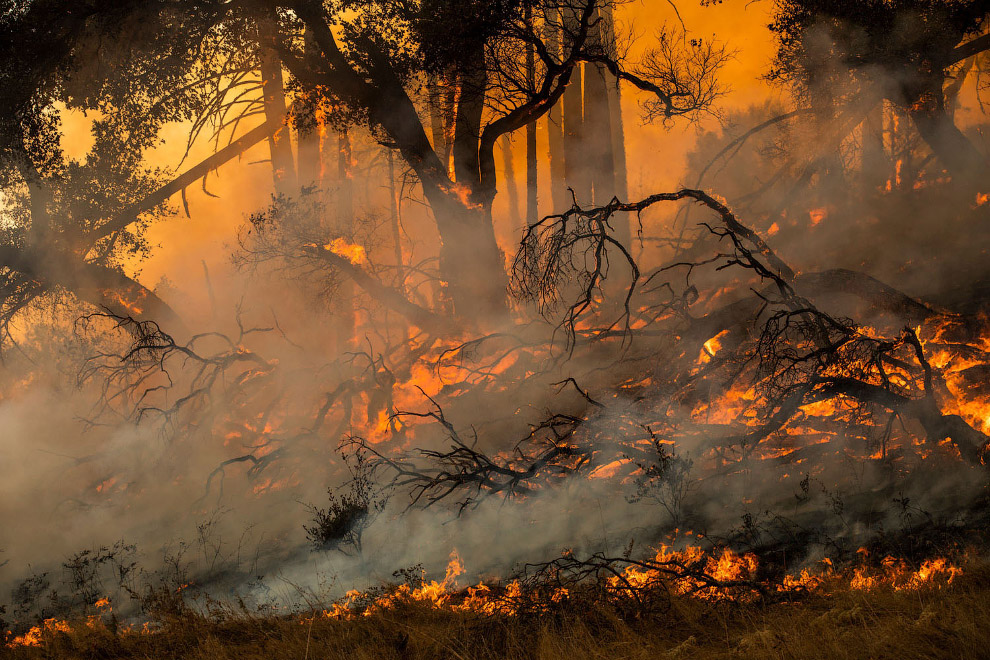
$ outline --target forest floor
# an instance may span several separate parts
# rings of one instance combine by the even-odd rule
[[[237,616],[219,620],[191,613],[165,620],[154,633],[114,633],[102,625],[71,625],[66,632],[46,631],[39,646],[0,647],[0,657],[16,659],[66,658],[219,659],[466,659],[691,658],[897,658],[990,658],[990,564],[970,565],[950,583],[900,591],[882,587],[866,590],[848,588],[818,590],[788,602],[712,602],[685,596],[673,596],[653,611],[632,611],[627,607],[586,604],[544,616],[492,616],[435,609],[411,603],[346,621],[318,616]]]

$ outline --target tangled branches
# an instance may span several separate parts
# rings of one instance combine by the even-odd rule
[[[173,428],[180,426],[179,415],[188,411],[190,419],[202,413],[221,380],[235,392],[242,391],[258,379],[262,379],[273,370],[274,364],[244,347],[243,339],[250,334],[275,331],[275,327],[240,329],[239,336],[232,338],[217,332],[199,334],[180,344],[154,321],[139,321],[107,311],[85,315],[77,325],[78,332],[85,332],[96,323],[109,324],[113,332],[130,334],[132,341],[122,353],[113,348],[98,351],[86,360],[78,377],[80,383],[95,382],[100,384],[100,396],[91,424],[107,413],[139,423],[148,415],[158,415],[164,424]],[[174,385],[173,370],[181,370],[187,383],[186,389],[174,397],[169,395]],[[210,341],[219,342],[220,348],[212,352],[202,351],[200,347]],[[244,366],[232,379],[224,378],[237,365]]]
[[[431,506],[453,495],[460,511],[477,506],[482,500],[492,495],[512,496],[525,494],[579,469],[590,460],[590,451],[573,441],[574,434],[583,422],[580,418],[559,414],[552,415],[534,427],[528,436],[517,443],[510,452],[490,456],[478,448],[477,434],[467,441],[447,418],[439,404],[423,392],[432,407],[426,412],[396,411],[395,417],[415,417],[432,419],[445,430],[449,448],[441,450],[418,448],[409,455],[390,456],[358,437],[352,437],[349,442],[375,456],[375,468],[389,468],[394,472],[391,487],[410,489],[410,507],[421,503]]]

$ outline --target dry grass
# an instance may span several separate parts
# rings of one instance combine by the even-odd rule
[[[678,597],[661,611],[629,616],[609,607],[589,607],[545,617],[492,617],[432,610],[419,606],[389,611],[347,622],[317,618],[310,624],[297,617],[237,617],[219,621],[191,614],[165,622],[158,633],[114,635],[102,628],[77,627],[73,632],[48,634],[44,646],[4,649],[0,655],[18,659],[53,658],[102,659],[106,658],[258,659],[465,659],[694,658],[987,658],[990,646],[990,567],[973,567],[947,587],[896,592],[884,588],[866,592],[847,589],[804,598],[800,602],[765,604],[713,603]]]

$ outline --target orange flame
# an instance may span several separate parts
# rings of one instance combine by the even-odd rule
[[[722,347],[721,339],[725,337],[729,332],[727,328],[705,342],[697,360],[697,364],[704,364],[709,362]]]
[[[344,238],[336,238],[329,243],[324,245],[324,249],[349,260],[352,264],[357,265],[364,264],[367,260],[367,255],[364,247],[359,245],[349,243]]]

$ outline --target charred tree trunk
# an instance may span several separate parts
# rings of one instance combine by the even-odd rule
[[[354,226],[353,193],[353,161],[350,137],[346,129],[338,131],[338,170],[337,175],[339,186],[338,192],[337,221],[341,233],[350,233]],[[342,285],[339,294],[340,313],[345,331],[344,340],[349,341],[353,339],[356,320],[353,285]]]
[[[621,89],[615,78],[610,72],[604,71],[608,95],[608,101],[612,146],[614,177],[614,195],[621,200],[626,200],[628,196],[628,183],[624,131],[622,115]],[[616,48],[616,39],[613,13],[610,5],[606,4],[601,10],[604,48],[609,52],[614,52]]]
[[[607,71],[603,65],[590,63],[584,65],[583,106],[583,145],[586,156],[583,160],[589,170],[589,177],[592,183],[593,203],[597,205],[606,205],[614,197],[614,161],[612,147],[610,110],[608,104],[608,87],[606,79]],[[589,47],[594,51],[600,49],[602,45],[601,30],[592,30],[589,39]],[[600,9],[596,17],[597,25],[600,29],[602,19]]]
[[[428,98],[431,126],[431,134],[434,150],[449,171],[454,121],[454,106],[456,98],[456,86],[449,80],[435,76],[431,76],[428,86]]]
[[[561,212],[570,207],[571,201],[567,194],[566,186],[564,160],[562,103],[557,103],[550,110],[547,117],[548,155],[550,174],[551,203],[553,212]],[[560,56],[561,42],[561,35],[558,24],[551,23],[545,26],[547,47],[555,58]]]
[[[457,103],[452,152],[453,153],[455,182],[469,193],[477,191],[481,186],[479,150],[487,75],[484,65],[484,52],[479,43],[478,49],[463,67],[459,75],[459,95]]]
[[[482,119],[487,81],[483,45],[479,43],[476,49],[461,67],[452,152],[454,164],[455,189],[445,191],[444,201],[433,205],[441,238],[440,265],[442,285],[446,292],[445,296],[456,314],[465,318],[490,319],[502,315],[506,308],[507,278],[502,256],[495,238],[491,206],[494,191],[482,192],[480,149]]]
[[[350,137],[346,129],[337,132],[337,172],[338,186],[337,223],[342,231],[349,230],[353,225],[353,190],[352,153]]]
[[[515,177],[511,140],[508,134],[502,136],[501,143],[501,148],[503,156],[503,164],[505,183],[508,199],[509,217],[512,223],[513,228],[518,228],[520,223],[518,186]]]
[[[592,187],[588,169],[585,163],[583,88],[580,65],[575,69],[563,95],[563,148],[565,179],[567,187],[571,189],[579,205],[591,203]],[[563,46],[566,53],[573,48],[574,35],[579,31],[579,18],[575,9],[565,8],[563,12]]]
[[[269,139],[273,176],[276,193],[286,195],[293,193],[296,185],[295,169],[289,130],[285,125],[286,111],[286,104],[281,62],[275,49],[277,40],[274,24],[266,20],[258,22],[257,33],[260,50],[259,57],[259,68],[262,84],[263,105],[267,123],[281,126]]]
[[[874,191],[883,186],[889,175],[889,162],[884,143],[884,102],[880,101],[874,109],[869,112],[862,125],[862,144],[861,179],[867,193]]]
[[[534,222],[538,217],[538,177],[536,121],[531,121],[526,126],[526,223]],[[533,46],[526,47],[526,72],[527,84],[531,89],[535,89],[535,56]],[[532,27],[533,19],[531,8],[527,6],[525,15],[527,24]]]
[[[397,290],[405,293],[405,272],[401,238],[399,208],[395,180],[394,157],[392,150],[387,150],[387,158],[389,185],[389,205],[390,219],[393,241],[394,256],[396,263],[396,272]]]
[[[818,168],[818,203],[824,205],[831,201],[844,199],[837,193],[846,189],[845,171],[841,149],[842,139],[832,144],[826,144],[820,153],[817,164]],[[827,96],[815,114],[820,127],[828,127],[837,121],[837,114],[831,96]],[[855,124],[847,129],[851,133],[855,128]]]
[[[907,112],[918,132],[956,183],[968,188],[987,186],[990,172],[986,158],[962,132],[956,125],[947,111],[942,86],[942,80],[932,81],[928,89],[908,96]]]
[[[323,133],[325,129],[323,118],[314,106],[310,105],[301,112],[298,124],[297,136],[298,170],[298,182],[301,187],[318,187],[322,185],[323,164],[321,154],[321,142]],[[307,30],[304,35],[305,49],[308,56],[315,56],[316,46],[313,40],[311,31]]]

